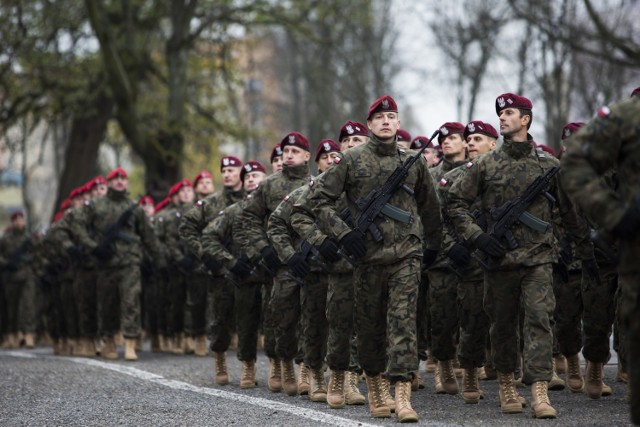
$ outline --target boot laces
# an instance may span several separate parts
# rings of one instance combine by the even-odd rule
[[[344,382],[345,376],[345,372],[343,371],[334,371],[333,374],[334,380],[332,383],[331,392],[334,393],[338,393],[342,391],[343,389]]]
[[[467,390],[468,389],[476,388],[475,376],[476,376],[477,371],[474,367],[473,369],[466,369],[465,372],[464,379],[465,383],[464,386]]]
[[[601,368],[602,368],[602,364],[591,363],[590,376],[590,381],[592,382],[596,382],[601,381],[602,377],[602,373]]]
[[[397,383],[396,384],[396,395],[401,406],[405,407],[408,406],[408,403],[410,399],[409,396],[410,384],[399,382]]]
[[[535,383],[535,390],[537,399],[536,400],[540,403],[550,404],[550,401],[548,395],[547,388],[548,390],[547,383],[548,382],[540,381]]]
[[[295,381],[295,372],[294,370],[291,362],[287,362],[289,363],[286,363],[283,369],[283,373],[284,375],[285,381]]]
[[[219,373],[223,373],[227,371],[226,362],[226,357],[223,355],[217,355],[216,360],[216,366]]]
[[[388,388],[385,384],[385,380],[380,374],[371,380],[372,390],[368,391],[373,394],[373,399],[376,406],[384,406],[386,403],[384,397],[385,394],[388,394]]]
[[[255,364],[250,362],[243,362],[244,370],[244,372],[243,379],[251,380],[254,376]]]
[[[580,375],[580,369],[579,362],[577,363],[573,363],[573,359],[567,359],[567,362],[569,374],[570,377],[579,377]]]
[[[442,374],[444,382],[451,381],[455,379],[455,374],[453,369],[453,365],[451,361],[446,361],[448,362],[442,363],[441,375]]]
[[[389,381],[385,378],[381,376],[380,377],[380,385],[382,393],[382,397],[386,400],[387,399],[391,399],[390,389],[390,385]]]
[[[500,377],[500,382],[503,386],[503,391],[505,395],[505,399],[508,401],[517,401],[517,395],[514,382],[511,376],[504,375]]]
[[[316,385],[316,389],[322,390],[325,388],[324,373],[322,369],[318,369],[313,369],[312,371],[313,379]]]
[[[348,375],[349,388],[351,392],[355,393],[359,393],[358,384],[358,374],[354,372],[350,372]]]
[[[309,383],[309,370],[308,366],[304,365],[303,364],[300,370],[300,383]]]

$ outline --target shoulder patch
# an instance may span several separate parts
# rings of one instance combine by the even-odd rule
[[[177,218],[180,218],[181,216],[181,212],[177,211],[176,210],[176,214],[175,214]]]
[[[339,164],[341,161],[341,156],[337,156],[339,157],[334,158],[333,163],[335,164]]]
[[[224,216],[225,213],[224,210],[220,210],[218,213],[218,216]]]
[[[85,200],[84,203],[85,206],[89,206],[91,203],[91,201],[89,200]]]
[[[288,195],[286,195],[283,200],[284,201],[288,201],[290,198],[290,196]]]
[[[441,186],[446,186],[448,182],[445,178],[442,178],[439,182]]]
[[[309,187],[313,187],[314,185],[314,180],[310,180],[309,185]]]
[[[609,107],[608,106],[604,106],[600,108],[597,113],[599,117],[604,118],[608,117],[611,113],[611,111]]]
[[[196,204],[196,205],[200,207],[204,205],[205,201],[201,199],[202,200],[198,200]]]
[[[465,164],[465,168],[469,169],[473,166],[473,162],[470,161]]]
[[[251,194],[247,194],[245,200],[251,200],[252,197]]]
[[[398,148],[398,152],[401,154],[403,154],[407,151],[403,148]]]
[[[162,217],[158,217],[158,222],[163,222],[164,220],[164,218]]]

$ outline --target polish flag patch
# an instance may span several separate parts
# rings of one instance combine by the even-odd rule
[[[448,182],[445,178],[442,178],[439,182],[441,186],[446,186]]]
[[[611,111],[609,107],[607,106],[605,106],[599,109],[597,115],[603,118],[604,118],[608,117],[611,113]]]

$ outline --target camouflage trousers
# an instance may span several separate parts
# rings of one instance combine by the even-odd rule
[[[506,373],[515,372],[517,360],[519,311],[524,310],[523,325],[523,382],[529,384],[536,381],[550,381],[552,373],[552,360],[553,338],[551,321],[555,307],[552,280],[552,266],[550,263],[531,267],[522,266],[517,270],[499,270],[485,273],[485,309],[490,321],[490,333],[494,366],[499,372]]]
[[[235,297],[235,304],[236,326],[238,337],[238,345],[237,358],[241,361],[255,361],[257,357],[257,339],[261,316],[262,294],[263,283],[251,282],[249,283],[240,283],[234,287]]]
[[[169,306],[167,317],[167,328],[169,335],[177,334],[184,332],[185,309],[187,281],[186,275],[176,269],[170,272],[167,286]]]
[[[479,280],[462,280],[458,283],[457,290],[457,294],[460,324],[460,333],[458,351],[458,357],[461,368],[470,369],[483,366],[485,362],[485,357],[486,339],[489,327],[489,319],[484,309],[483,303],[484,295],[484,279]]]
[[[196,271],[186,276],[186,298],[184,312],[185,317],[184,322],[184,330],[187,335],[192,336],[198,336],[205,335],[206,331],[207,282],[211,279],[209,275],[203,272]]]
[[[620,300],[619,311],[620,323],[622,330],[630,338],[619,343],[625,347],[625,355],[629,380],[630,402],[632,423],[640,424],[640,340],[636,339],[640,336],[640,285],[640,273],[629,272],[627,273],[621,273],[619,278],[620,294]]]
[[[356,268],[354,276],[355,292],[355,327],[357,336],[359,361],[366,374],[372,376],[387,371],[391,382],[412,380],[414,372],[418,370],[416,313],[421,264],[421,258],[407,258],[394,264],[386,265],[363,264]]]
[[[229,347],[232,334],[235,328],[234,309],[235,301],[234,286],[233,282],[222,277],[218,276],[209,281],[207,292],[207,315],[209,316],[208,329],[210,341],[210,349],[214,352],[226,352]]]
[[[300,317],[302,318],[302,336],[300,337],[304,351],[304,363],[313,369],[321,368],[326,351],[327,331],[326,307],[328,282],[327,275],[313,272],[304,278],[304,285],[301,285],[291,277],[288,268],[280,268],[275,278],[270,301],[276,340],[276,354],[280,360],[293,360],[298,352],[298,339],[296,330]]]
[[[558,352],[566,356],[571,356],[576,354],[582,349],[582,327],[581,323],[583,311],[583,300],[581,287],[582,279],[581,271],[577,270],[569,270],[568,275],[568,280],[566,284],[558,274],[553,274],[553,290],[556,303],[553,319],[554,340],[557,341],[557,346]]]
[[[582,300],[584,309],[583,314],[583,356],[588,360],[595,363],[606,363],[610,358],[610,338],[616,315],[616,309],[615,296],[618,289],[618,275],[616,266],[604,264],[600,268],[600,285],[584,270],[582,274]]]
[[[276,351],[275,326],[273,316],[271,309],[271,298],[273,286],[273,279],[268,278],[262,287],[261,295],[262,299],[262,324],[261,326],[264,337],[264,351],[268,358],[276,358]]]
[[[143,308],[142,313],[142,321],[143,327],[148,334],[155,335],[160,333],[159,325],[158,321],[160,308],[159,305],[158,290],[160,281],[158,276],[152,272],[145,272],[144,269],[141,273],[142,299],[142,304]]]
[[[421,279],[418,294],[417,323],[418,356],[420,360],[427,360],[427,350],[431,348],[430,308],[429,291],[429,281],[427,273],[421,274]]]
[[[26,284],[26,281],[11,280],[6,280],[3,284],[5,303],[5,307],[2,308],[6,310],[6,323],[4,332],[9,333],[16,333],[21,330],[20,311],[20,304]]]
[[[76,267],[73,267],[59,284],[59,299],[57,300],[60,305],[59,308],[59,312],[62,317],[62,321],[64,324],[65,337],[74,339],[79,336],[77,296],[75,290],[74,284],[76,279]]]
[[[343,371],[347,370],[355,372],[359,372],[359,364],[357,360],[357,348],[354,341],[354,329],[353,325],[354,319],[354,293],[353,272],[329,275],[326,311],[326,316],[328,323],[327,351],[326,360],[329,367],[333,370]]]
[[[440,268],[428,270],[429,282],[429,294],[431,321],[431,348],[433,356],[438,360],[443,361],[454,359],[456,355],[456,340],[459,324],[457,300],[458,278],[455,274],[446,269]]]
[[[97,284],[97,269],[93,269],[78,268],[74,283],[74,291],[76,296],[78,327],[78,336],[84,338],[94,338],[98,335],[96,282]]]
[[[141,324],[140,307],[140,296],[141,292],[140,269],[138,265],[131,265],[105,269],[98,269],[97,284],[98,317],[100,336],[113,336],[118,330],[122,331],[124,337],[128,339],[137,338],[140,333]]]
[[[166,337],[170,336],[168,325],[169,310],[170,304],[170,296],[168,291],[169,285],[167,276],[159,275],[156,280],[152,291],[153,295],[152,300],[154,300],[156,305],[155,316],[158,333]]]

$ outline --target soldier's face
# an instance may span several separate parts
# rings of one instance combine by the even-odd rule
[[[193,202],[195,196],[194,194],[193,187],[189,186],[186,186],[181,188],[178,194],[179,199],[180,203],[185,204]]]
[[[393,138],[400,127],[400,122],[398,114],[394,112],[378,112],[373,114],[371,118],[367,120],[367,125],[370,131],[382,140],[387,140]]]
[[[499,112],[500,130],[500,134],[506,137],[511,137],[521,132],[526,132],[526,127],[530,120],[530,115],[521,115],[520,110],[513,108],[506,108]]]
[[[108,187],[104,184],[99,184],[95,186],[94,186],[91,191],[91,197],[96,198],[102,197],[102,196],[106,195]]]
[[[451,134],[446,136],[440,144],[442,148],[443,155],[446,157],[454,157],[463,154],[467,145],[463,138],[461,134]]]
[[[241,167],[224,167],[221,172],[223,177],[224,187],[237,187],[241,185],[241,177],[240,179]]]
[[[368,141],[368,137],[360,135],[352,135],[354,136],[349,136],[342,139],[340,142],[341,151],[344,151],[348,149],[364,143]]]
[[[440,159],[437,150],[433,148],[426,148],[423,152],[423,156],[427,162],[428,166],[428,167],[432,167],[439,163]]]
[[[200,195],[201,195],[205,196],[213,193],[215,189],[213,182],[211,178],[203,178],[198,181],[195,191]]]
[[[310,153],[307,151],[295,146],[285,146],[283,150],[283,163],[287,165],[292,167],[306,165],[310,158]]]
[[[334,163],[334,160],[340,155],[336,152],[331,152],[329,153],[325,153],[321,154],[319,158],[317,163],[319,172],[322,172],[328,169],[328,167]]]
[[[272,173],[274,173],[282,171],[283,164],[283,160],[281,156],[276,156],[278,157],[274,157],[272,162],[271,163],[272,169]]]
[[[25,220],[24,216],[20,215],[18,215],[12,220],[11,221],[12,227],[16,229],[21,230],[25,228]]]
[[[118,175],[112,179],[108,181],[108,186],[114,190],[117,191],[125,191],[128,187],[128,178],[123,177],[120,175]]]
[[[255,190],[261,182],[266,176],[266,174],[258,171],[253,171],[255,172],[250,172],[245,174],[244,179],[244,187],[247,192],[250,192]]]
[[[150,218],[154,215],[155,209],[153,204],[152,203],[148,203],[143,205],[143,209],[147,217]]]
[[[74,197],[71,201],[71,205],[73,208],[77,208],[83,205],[84,201],[83,197],[81,196],[76,196],[78,197]]]
[[[472,134],[467,137],[468,150],[469,158],[473,159],[492,150],[496,148],[496,140],[488,136],[481,134]]]

